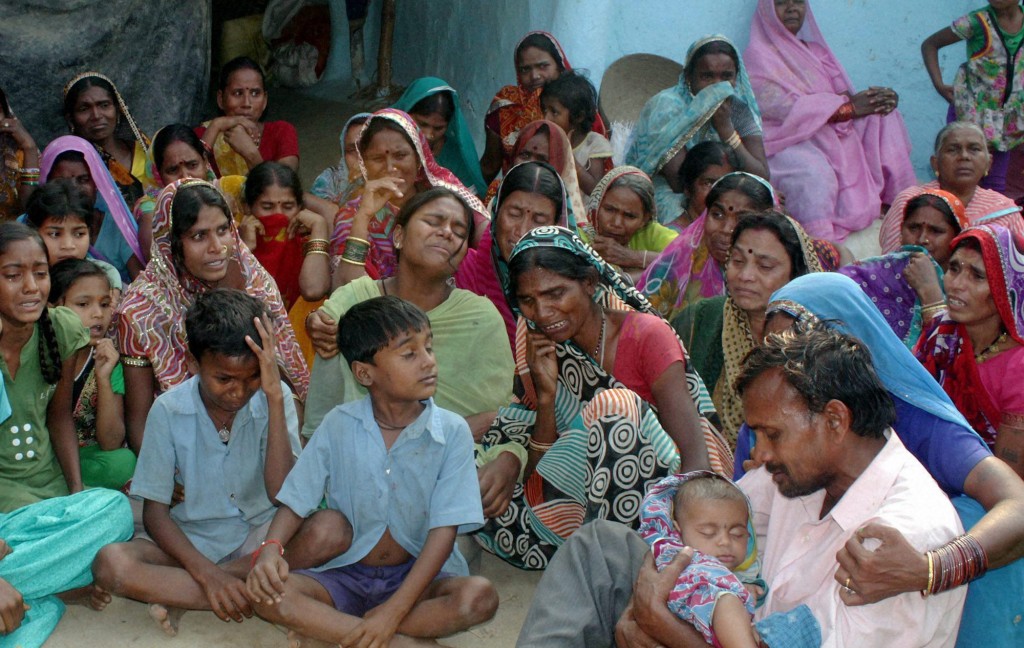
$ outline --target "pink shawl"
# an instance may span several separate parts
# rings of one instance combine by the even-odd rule
[[[762,115],[765,151],[770,155],[815,136],[839,107],[849,99],[841,93],[854,91],[851,81],[829,48],[816,23],[812,10],[808,4],[803,25],[797,37],[791,34],[777,18],[773,0],[760,0],[751,27],[750,39],[744,58]],[[832,125],[836,130],[852,128],[851,122]]]

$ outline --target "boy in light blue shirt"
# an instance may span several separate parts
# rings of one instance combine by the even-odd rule
[[[482,577],[469,577],[465,562],[455,547],[456,533],[475,530],[484,523],[470,430],[462,417],[433,405],[437,376],[429,320],[419,308],[394,296],[370,299],[351,308],[338,323],[338,347],[369,396],[337,407],[325,416],[278,494],[280,505],[246,583],[256,612],[267,620],[289,627],[294,634],[331,644],[387,646],[422,645],[411,637],[433,638],[459,632],[493,617],[498,599],[492,584]],[[341,511],[353,526],[351,549],[319,568],[291,573],[279,550],[326,495],[327,507]]]
[[[273,502],[300,449],[297,417],[288,386],[281,381],[275,352],[274,331],[260,301],[238,290],[218,289],[200,296],[188,312],[185,324],[194,376],[156,399],[147,419],[145,434],[131,488],[132,497],[142,498],[145,530],[129,542],[106,546],[98,555],[93,568],[99,590],[151,603],[150,613],[167,634],[176,635],[178,619],[183,609],[211,609],[223,620],[241,621],[252,614],[244,584],[254,550],[258,549],[276,509]],[[348,537],[339,523],[337,541],[312,548],[291,547],[299,568],[322,563],[348,548]],[[184,501],[174,502],[175,486],[184,487]]]

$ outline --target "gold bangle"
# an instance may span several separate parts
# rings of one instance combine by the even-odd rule
[[[926,554],[928,562],[928,579],[926,587],[921,593],[923,598],[929,596],[933,587],[934,581],[934,565],[931,551],[927,551]]]
[[[369,247],[371,245],[370,241],[363,239],[355,237],[349,236],[346,241],[353,241],[364,244],[365,245]]]
[[[340,259],[341,262],[346,263],[357,266],[362,267],[364,266],[364,262],[359,262],[342,256]]]
[[[311,238],[307,239],[306,243],[309,244],[319,243],[320,244],[329,245],[330,241],[328,239],[318,238]]]
[[[329,258],[331,255],[325,250],[310,250],[305,253],[303,257],[307,257],[313,255],[322,255]]]
[[[528,442],[529,449],[539,452],[544,453],[551,449],[555,442],[549,443],[545,443],[537,442],[531,438]]]
[[[121,361],[123,365],[134,367],[143,367],[143,368],[152,366],[151,362],[148,358],[123,355],[121,357]]]
[[[725,144],[735,150],[742,146],[742,140],[738,133],[734,130],[733,134],[725,141]]]

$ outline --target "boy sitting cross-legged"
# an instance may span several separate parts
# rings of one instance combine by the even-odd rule
[[[338,323],[338,345],[358,381],[368,389],[368,397],[336,407],[326,415],[279,492],[280,506],[246,583],[258,615],[292,629],[294,644],[310,640],[363,648],[430,644],[411,637],[432,638],[454,633],[490,619],[497,609],[497,595],[489,580],[467,576],[467,564],[454,546],[457,531],[475,530],[483,521],[470,429],[463,418],[433,404],[437,378],[429,320],[419,308],[392,296],[370,299],[351,308]],[[328,508],[340,510],[353,525],[353,541],[347,552],[318,569],[292,573],[277,549],[288,542],[306,515],[315,510],[326,492]]]
[[[220,619],[240,621],[252,614],[244,583],[253,552],[260,547],[274,514],[276,496],[299,451],[297,415],[287,385],[281,382],[275,352],[274,331],[260,301],[238,290],[217,289],[200,296],[188,311],[185,323],[193,377],[158,397],[149,414],[131,490],[132,497],[142,497],[145,531],[129,542],[109,545],[101,550],[93,566],[97,586],[102,591],[151,603],[150,613],[167,633],[174,636],[182,609],[213,610]],[[302,532],[286,545],[292,566],[308,567],[323,563],[347,549],[352,532],[339,513],[325,511],[307,521]],[[184,488],[185,500],[172,505],[176,485]]]

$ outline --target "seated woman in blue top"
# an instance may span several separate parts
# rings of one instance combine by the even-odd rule
[[[971,583],[960,628],[957,646],[1024,645],[1024,628],[1013,621],[1021,612],[1020,596],[1007,596],[1008,592],[1024,592],[1024,561],[1017,561],[1024,553],[1024,483],[1005,463],[994,457],[940,387],[891,330],[879,310],[853,280],[835,273],[818,273],[797,278],[772,295],[765,331],[774,332],[820,320],[862,340],[871,352],[878,375],[893,397],[898,417],[894,427],[901,440],[952,498],[965,527],[985,552],[991,572]],[[848,587],[842,595],[848,605],[872,603],[898,593],[926,589],[929,583],[929,558],[911,548],[898,531],[878,524],[863,527],[838,555],[840,566],[834,578]],[[751,453],[752,433],[745,425],[739,436],[736,479],[751,465],[742,463]],[[882,544],[873,552],[861,546],[865,538],[878,538]]]

